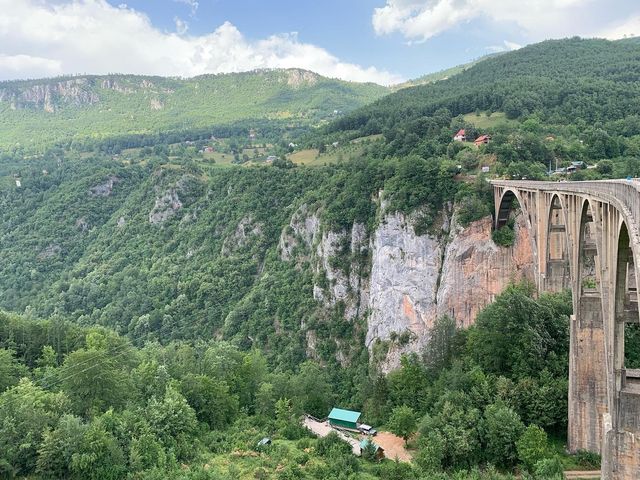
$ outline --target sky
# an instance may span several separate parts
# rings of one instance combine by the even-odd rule
[[[244,71],[260,68],[305,68],[329,77],[389,85],[473,60],[489,53],[511,50],[546,39],[578,36],[616,39],[640,34],[640,0],[0,0],[0,80],[47,77],[72,74],[129,73],[189,77],[202,74]]]

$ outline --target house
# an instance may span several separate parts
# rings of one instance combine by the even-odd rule
[[[359,412],[341,409],[339,408],[333,408],[330,413],[328,417],[328,421],[330,425],[334,427],[353,430],[358,432],[358,420],[362,413]]]
[[[453,138],[454,141],[459,141],[461,142],[466,141],[466,134],[464,129],[460,129],[455,135]]]
[[[15,181],[16,187],[20,188],[21,187],[21,183],[20,179],[16,179]]]
[[[212,153],[214,152],[214,148],[210,146],[206,146],[204,149],[204,153]]]
[[[266,163],[270,163],[270,164],[274,162],[277,158],[277,156],[273,155],[267,156]]]
[[[332,145],[335,149],[336,148],[339,146],[339,142],[335,141],[337,142],[333,142]]]
[[[481,173],[489,173],[490,169],[490,167],[488,166],[483,166],[481,171],[483,172]]]
[[[486,144],[488,144],[491,139],[491,136],[489,135],[481,135],[481,136],[477,138],[474,142],[475,146],[478,147],[481,145]]]
[[[296,144],[292,142],[291,141],[288,145],[289,148],[293,148],[297,147],[297,144]]]
[[[382,459],[385,457],[384,450],[384,449],[375,443],[373,442],[368,438],[364,438],[360,443],[360,448],[361,452],[371,444],[375,449],[375,457],[378,461]]]

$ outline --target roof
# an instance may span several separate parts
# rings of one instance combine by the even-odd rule
[[[360,412],[353,411],[337,408],[333,408],[330,413],[328,417],[330,419],[343,421],[348,422],[356,423],[361,414]]]
[[[466,130],[462,129],[457,132],[456,136],[463,136],[465,135],[465,131]]]
[[[360,445],[361,449],[362,449],[366,448],[368,443],[370,443],[375,447],[376,451],[377,451],[383,448],[373,442],[368,438],[365,438],[360,441]]]
[[[476,139],[475,142],[480,142],[491,139],[490,138],[490,136],[488,135],[482,135]]]

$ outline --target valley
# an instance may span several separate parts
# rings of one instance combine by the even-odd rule
[[[640,43],[574,38],[544,42],[480,60],[400,89],[332,80],[297,68],[181,79],[115,75],[0,82],[0,450],[0,476],[10,478],[205,479],[209,478],[436,479],[561,479],[564,470],[598,470],[601,456],[592,448],[567,451],[572,292],[537,290],[540,263],[529,209],[514,204],[496,229],[493,179],[577,181],[640,177]],[[324,419],[334,407],[358,411],[364,422],[404,440],[411,462],[379,461],[364,451],[360,459],[336,434],[316,439],[300,423],[304,414]],[[625,368],[640,369],[640,328],[633,323],[623,327]]]

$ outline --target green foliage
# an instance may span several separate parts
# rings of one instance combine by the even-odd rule
[[[26,375],[27,371],[26,367],[18,362],[15,358],[15,352],[10,350],[0,348],[0,392],[4,391],[18,382],[19,378]]]
[[[517,459],[516,442],[520,437],[524,429],[524,427],[517,413],[510,408],[500,403],[495,403],[490,405],[485,409],[484,416],[482,423],[482,439],[485,457],[488,462],[497,466],[508,467],[515,465]]]
[[[396,407],[392,411],[388,423],[390,430],[397,435],[402,437],[406,443],[408,439],[417,429],[417,420],[416,415],[412,408],[404,405]]]
[[[540,460],[535,464],[534,471],[536,479],[545,480],[560,480],[564,479],[564,469],[561,460],[556,456],[552,458]]]
[[[513,226],[506,225],[498,229],[495,229],[492,233],[492,239],[496,245],[504,247],[510,247],[514,245],[515,239],[515,232]]]
[[[531,289],[526,286],[510,286],[490,305],[479,314],[475,325],[469,332],[468,347],[472,356],[485,371],[510,376],[535,376],[546,369],[553,369],[559,373],[568,371],[565,355],[568,347],[568,311],[566,306],[549,300],[552,296],[543,296],[539,302],[531,297]]]
[[[549,449],[546,432],[541,428],[531,423],[524,431],[516,443],[518,458],[529,471],[532,471],[537,463],[547,457],[549,453]]]
[[[15,386],[10,388],[0,395],[0,456],[5,464],[11,466],[12,473],[23,475],[34,469],[37,455],[37,450],[42,441],[45,432],[55,426],[62,415],[68,412],[69,402],[65,394],[49,392],[35,385],[29,379],[23,379]]]
[[[64,478],[71,475],[70,468],[73,454],[77,452],[81,442],[84,440],[84,436],[88,427],[83,423],[81,418],[70,415],[63,415],[59,420],[58,424],[54,430],[48,430],[44,432],[42,442],[38,450],[38,455],[36,466],[38,473],[47,478]]]
[[[600,455],[594,452],[584,450],[580,450],[576,452],[574,457],[577,462],[586,468],[594,470],[600,469],[601,465],[601,459]]]
[[[122,450],[112,435],[103,429],[100,423],[93,423],[84,433],[71,458],[70,469],[74,477],[79,478],[95,480],[105,479],[106,480],[116,480],[121,478],[126,471],[125,460]]]
[[[205,375],[198,375],[188,374],[181,382],[181,390],[191,407],[195,410],[198,420],[207,423],[211,429],[217,429],[226,427],[234,420],[238,412],[238,399],[229,393],[229,389],[224,381],[216,381]]]

